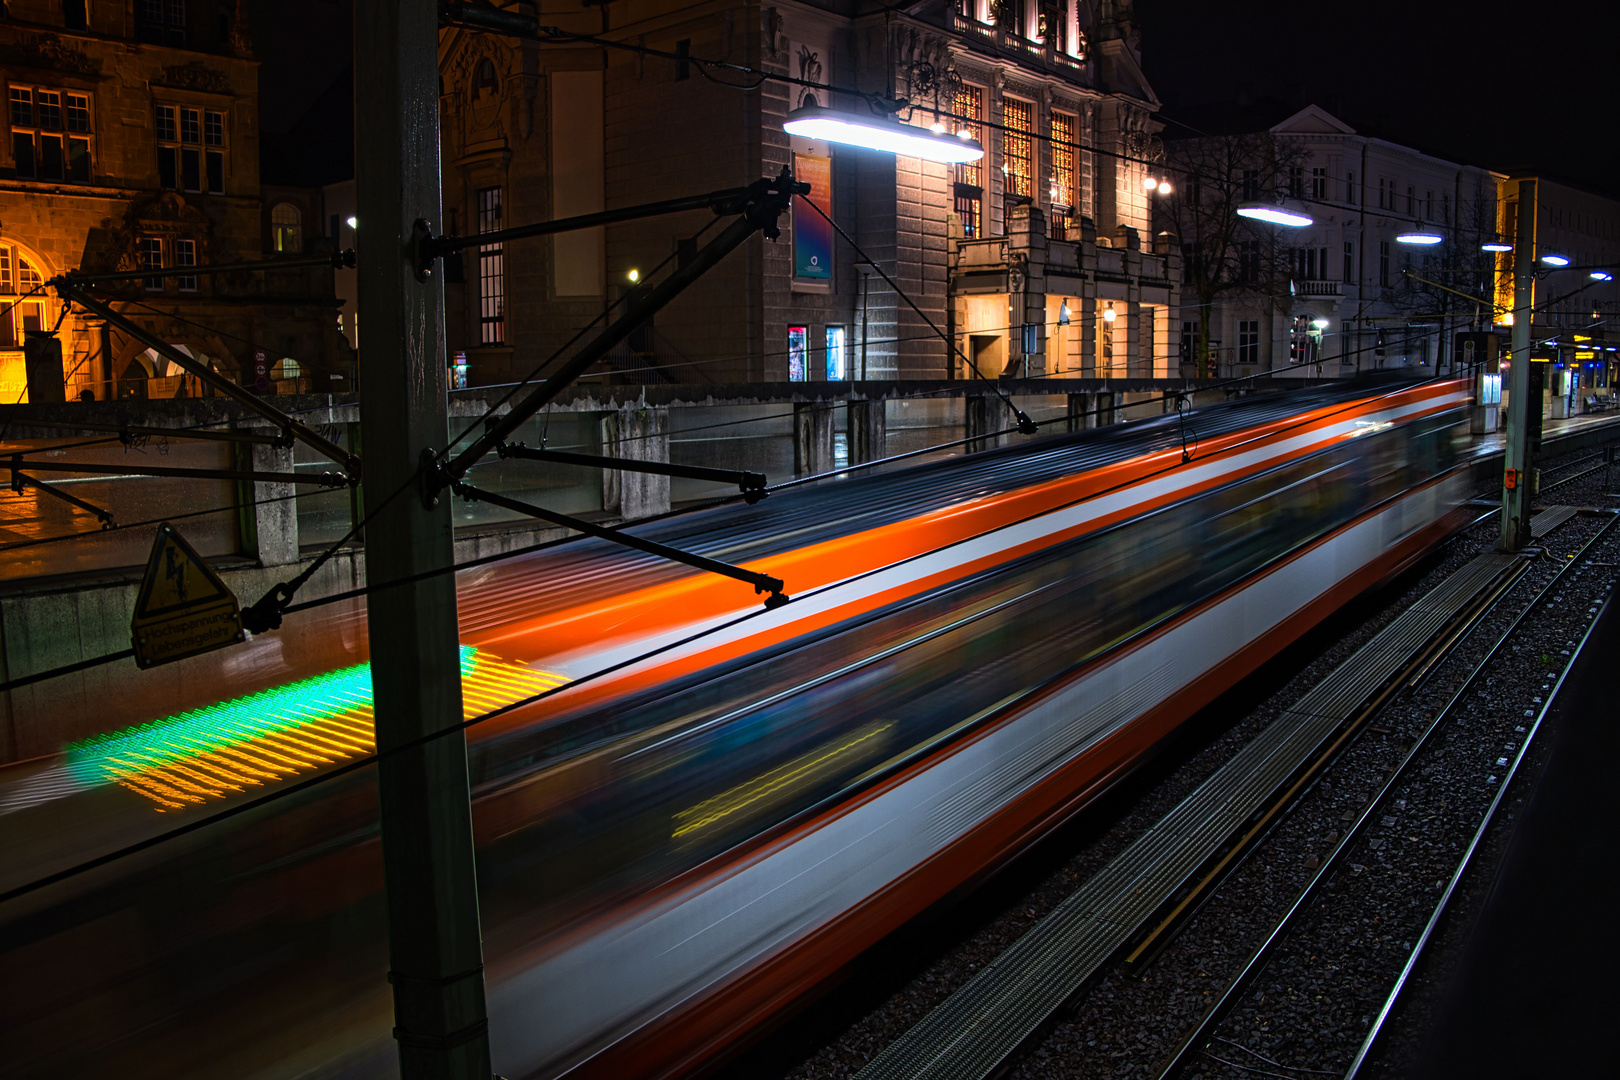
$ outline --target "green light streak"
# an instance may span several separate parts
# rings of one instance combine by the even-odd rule
[[[373,701],[369,663],[364,663],[69,744],[64,749],[69,769],[77,780],[89,784],[110,782],[118,769],[109,759],[140,760],[147,768],[186,760],[195,754],[239,745],[262,737],[282,733],[371,706]],[[478,666],[477,650],[469,645],[460,647],[461,676],[466,680]]]

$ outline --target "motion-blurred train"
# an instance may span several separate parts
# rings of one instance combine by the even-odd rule
[[[466,714],[486,718],[469,730],[495,1068],[505,1076],[670,1076],[696,1067],[923,909],[1013,855],[1133,768],[1170,731],[1350,598],[1407,565],[1462,523],[1464,384],[1385,380],[1265,396],[868,475],[853,474],[636,527],[643,535],[784,578],[793,602],[768,611],[746,585],[584,539],[463,572],[458,581]],[[394,1064],[374,780],[369,766],[0,905],[0,1046],[7,1076],[391,1076]],[[363,610],[355,602],[305,613],[274,634],[158,672],[126,676],[74,719],[96,730],[53,755],[0,770],[0,892],[364,756],[373,745]]]

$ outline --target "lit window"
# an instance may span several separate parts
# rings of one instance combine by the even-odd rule
[[[505,343],[504,308],[504,246],[500,243],[480,246],[478,258],[479,304],[479,340],[482,345],[500,345]],[[499,186],[477,190],[476,194],[478,233],[496,232],[503,228],[502,190]]]
[[[1003,134],[1003,157],[1006,180],[1006,195],[1028,197],[1032,195],[1032,154],[1033,108],[1031,104],[1012,98],[1004,98],[1003,103],[1003,122],[1006,129]]]
[[[982,206],[983,181],[980,161],[956,164],[955,183],[955,210],[962,222],[965,237],[971,239],[983,235]],[[954,98],[954,110],[960,131],[965,130],[973,140],[982,142],[982,131],[979,123],[983,118],[983,90],[979,87],[964,85],[958,88]]]
[[[302,377],[301,366],[296,359],[289,357],[283,357],[272,366],[271,377],[276,380],[290,380]]]
[[[271,212],[272,249],[279,253],[295,254],[302,252],[301,223],[301,213],[295,205],[288,203],[278,203]]]
[[[844,326],[828,326],[826,330],[826,360],[825,367],[827,381],[838,381],[846,378],[846,332]]]
[[[1056,239],[1067,239],[1069,217],[1076,207],[1075,194],[1075,141],[1076,117],[1065,113],[1053,111],[1052,118],[1053,188],[1052,193],[1053,214],[1050,235]]]

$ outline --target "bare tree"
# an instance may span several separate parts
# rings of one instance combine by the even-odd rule
[[[1275,227],[1253,224],[1235,212],[1242,203],[1302,196],[1304,150],[1294,142],[1265,133],[1197,137],[1167,142],[1167,164],[1174,183],[1171,197],[1155,202],[1161,226],[1177,234],[1183,250],[1183,291],[1197,300],[1199,329],[1195,354],[1199,378],[1211,375],[1210,336],[1212,315],[1217,303],[1228,294],[1239,293],[1276,302],[1287,300],[1292,272],[1291,249],[1278,243]]]

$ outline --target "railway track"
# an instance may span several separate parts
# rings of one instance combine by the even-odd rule
[[[1571,577],[1587,568],[1596,550],[1614,535],[1620,517],[1611,516],[1514,618],[1412,744],[1403,759],[1331,851],[1309,883],[1268,934],[1224,992],[1172,1054],[1159,1075],[1166,1080],[1180,1074],[1198,1056],[1210,1057],[1213,1042],[1232,1043],[1215,1035],[1223,1020],[1262,972],[1278,946],[1292,935],[1333,876],[1363,844],[1400,793],[1410,788],[1412,774],[1437,735],[1444,734],[1468,696],[1517,639],[1526,623],[1565,587]],[[1345,1076],[1354,1077],[1373,1046],[1433,928],[1439,920],[1501,802],[1501,797],[1529,746],[1546,708],[1544,703],[1532,726],[1516,725],[1523,738],[1508,770],[1496,784],[1496,795],[1435,906],[1434,911]],[[1580,650],[1572,650],[1557,679],[1560,683]],[[1550,703],[1553,682],[1541,685]]]
[[[1279,965],[1321,897],[1348,891],[1336,882],[1363,880],[1367,846],[1382,850],[1391,818],[1417,803],[1403,785],[1431,781],[1430,755],[1457,737],[1450,729],[1486,684],[1500,698],[1491,666],[1512,653],[1549,602],[1561,609],[1560,597],[1620,543],[1614,517],[1563,511],[1541,517],[1537,537],[1552,535],[1544,556],[1493,579],[1406,654],[1381,686],[1363,700],[1331,741],[1277,787],[1271,800],[1185,879],[1174,895],[1132,926],[1091,973],[1075,979],[1068,993],[1044,992],[1058,1002],[1002,1053],[981,1054],[964,1069],[961,1035],[932,1056],[895,1050],[907,1041],[872,1032],[892,1020],[863,1019],[847,1032],[843,1050],[829,1047],[787,1073],[791,1076],[934,1077],[1087,1075],[1244,1077],[1259,1071],[1297,1078],[1342,1073],[1354,1047],[1320,1038],[1301,1055],[1298,1025],[1251,1025],[1253,1007],[1264,1003]],[[936,967],[944,972],[977,952],[948,996],[933,995],[937,1007],[977,980],[984,968],[1005,965],[978,949],[961,949]],[[1603,470],[1600,453],[1562,464],[1554,484],[1565,490]],[[992,933],[1024,940],[1047,920],[1031,905],[1032,927],[1015,927],[1016,911],[996,921]],[[1006,1026],[982,1010],[976,1018],[954,1017],[958,1032]],[[1314,832],[1323,855],[1278,849],[1300,847],[1299,834]],[[1349,803],[1354,811],[1334,815],[1334,830],[1307,823]],[[1291,854],[1300,861],[1277,881],[1272,867]],[[1370,786],[1339,773],[1365,772],[1372,764],[1377,778]],[[1403,725],[1379,710],[1421,714]],[[1351,1022],[1355,1044],[1367,1035],[1368,1027]],[[1377,991],[1381,1016],[1388,980]],[[1303,811],[1299,805],[1313,800],[1327,804]],[[1151,994],[1150,984],[1173,987]],[[1490,791],[1503,790],[1491,774]],[[1344,756],[1383,760],[1339,761]]]

